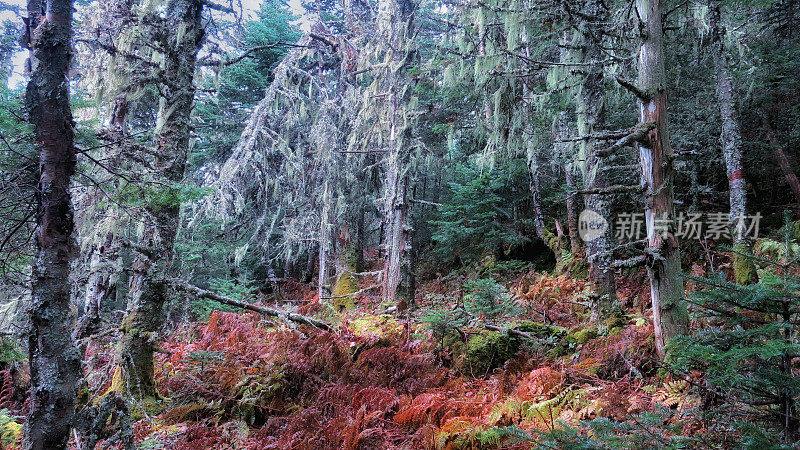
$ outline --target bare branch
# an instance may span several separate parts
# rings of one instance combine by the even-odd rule
[[[200,288],[189,283],[181,279],[173,278],[165,280],[171,285],[177,289],[182,290],[199,298],[206,298],[224,304],[256,312],[263,315],[288,320],[293,322],[313,326],[328,331],[333,330],[330,325],[317,319],[269,307],[255,305],[235,300],[231,298]]]
[[[613,144],[605,149],[595,152],[596,156],[601,157],[605,157],[610,155],[622,148],[638,142],[644,139],[649,132],[656,127],[656,122],[644,122],[646,123],[641,123],[634,127],[630,133],[623,137]]]
[[[633,82],[629,80],[625,79],[620,76],[616,76],[616,81],[623,87],[632,93],[638,98],[644,102],[648,102],[652,99],[652,95],[642,90]]]

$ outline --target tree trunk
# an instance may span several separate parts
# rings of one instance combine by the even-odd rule
[[[406,215],[405,180],[397,174],[399,162],[392,162],[387,177],[388,200],[385,206],[387,213],[386,242],[386,259],[382,291],[383,299],[394,304],[396,300],[398,288],[403,278],[402,274],[403,258],[406,257],[407,235],[405,228]]]
[[[603,68],[599,62],[603,56],[601,47],[607,12],[601,0],[589,0],[586,4],[585,14],[594,22],[586,21],[580,25],[576,36],[577,40],[575,48],[579,48],[579,61],[586,66],[580,77],[580,88],[577,101],[578,129],[581,140],[578,160],[585,189],[602,190],[608,186],[602,166],[602,159],[595,154],[595,141],[589,137],[605,128],[605,104],[603,96]],[[586,239],[586,254],[589,267],[589,278],[593,289],[591,315],[591,321],[604,320],[621,312],[616,293],[615,274],[612,266],[613,256],[610,251],[613,240],[611,225],[611,207],[604,194],[585,194],[584,199],[587,210],[592,211],[601,217],[607,225],[602,232],[590,239]]]
[[[763,117],[763,128],[770,146],[782,172],[794,196],[796,204],[795,207],[800,209],[800,182],[794,172],[781,144],[776,137],[774,131],[768,118]]]
[[[580,240],[577,221],[577,194],[574,193],[577,189],[575,182],[573,171],[575,164],[572,144],[568,142],[570,137],[568,111],[559,111],[553,125],[553,134],[556,141],[554,145],[554,152],[559,161],[563,161],[561,166],[565,176],[565,181],[568,191],[566,202],[567,227],[569,238],[571,252],[575,255],[579,255],[581,250]],[[566,51],[562,49],[562,62],[566,62],[565,55]],[[566,45],[568,43],[565,38],[562,42]]]
[[[322,208],[320,220],[319,253],[318,293],[318,298],[322,301],[330,296],[331,291],[330,286],[330,272],[328,256],[332,253],[330,248],[332,243],[331,230],[332,225],[331,217],[332,209],[330,204],[332,200],[330,181],[326,181],[323,190]]]
[[[533,218],[535,230],[538,237],[543,240],[545,239],[544,228],[544,220],[541,199],[540,174],[539,167],[540,167],[539,154],[538,150],[530,145],[527,152],[527,162],[529,170],[530,182],[530,188],[532,196]]]
[[[180,207],[179,188],[183,179],[190,139],[190,119],[195,89],[193,85],[197,54],[202,44],[204,32],[201,20],[203,4],[200,0],[169,0],[167,4],[164,41],[159,43],[164,48],[163,79],[156,132],[157,156],[153,165],[156,169],[159,189],[163,189],[147,207],[149,216],[140,239],[140,247],[149,248],[148,252],[139,252],[133,264],[126,316],[121,327],[122,335],[112,389],[140,399],[158,397],[153,378],[153,356],[156,349],[157,334],[163,322],[163,306],[167,299],[168,286],[165,280],[173,259],[174,245],[180,222]]]
[[[666,75],[664,65],[661,0],[637,0],[636,6],[639,16],[645,24],[644,34],[639,55],[639,88],[643,93],[641,100],[641,123],[654,122],[657,126],[647,134],[645,143],[639,145],[643,185],[646,189],[645,216],[647,235],[651,253],[656,255],[648,266],[654,322],[656,350],[661,358],[665,357],[665,345],[674,337],[688,332],[689,318],[683,300],[683,287],[679,247],[671,226],[656,230],[656,218],[662,223],[674,221],[672,173],[672,149],[670,145],[667,124]]]
[[[403,277],[403,258],[407,258],[407,242],[408,238],[407,217],[407,174],[413,128],[412,122],[415,112],[409,110],[414,87],[407,71],[416,59],[416,51],[411,41],[414,35],[414,12],[417,5],[413,0],[380,0],[378,7],[378,43],[384,47],[386,61],[392,61],[388,67],[386,105],[388,116],[388,134],[387,138],[388,152],[385,162],[385,192],[384,197],[386,261],[384,267],[382,294],[384,300],[394,303],[397,299],[398,288]]]
[[[31,385],[30,405],[25,426],[24,449],[66,450],[76,402],[76,385],[81,376],[80,358],[71,336],[75,320],[70,307],[70,265],[77,253],[69,182],[76,165],[73,124],[69,100],[69,85],[66,79],[69,70],[72,33],[72,0],[48,0],[46,7],[46,20],[41,20],[42,1],[30,0],[28,4],[28,19],[25,42],[32,52],[28,62],[32,77],[27,87],[26,100],[30,121],[34,127],[40,165],[36,238],[37,254],[33,267],[31,302],[31,319],[28,342]]]
[[[733,95],[733,88],[725,51],[724,38],[725,31],[721,24],[720,0],[714,0],[711,5],[710,12],[715,69],[717,78],[716,90],[722,125],[721,140],[722,150],[729,182],[730,223],[733,240],[733,264],[735,281],[740,284],[747,284],[757,280],[756,268],[752,259],[741,255],[750,251],[751,243],[746,234],[745,222],[747,211],[746,184],[743,174],[742,157],[742,138]]]

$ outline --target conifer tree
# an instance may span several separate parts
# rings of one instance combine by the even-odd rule
[[[636,9],[642,24],[642,40],[639,56],[639,76],[638,87],[634,89],[640,101],[640,124],[654,124],[639,147],[643,183],[646,188],[645,214],[647,237],[653,261],[648,267],[657,351],[661,357],[665,357],[665,346],[671,338],[688,332],[688,315],[682,299],[684,287],[680,277],[681,269],[680,253],[673,227],[669,225],[665,230],[663,224],[674,221],[673,186],[673,151],[670,145],[667,117],[667,103],[664,38],[661,0],[637,0]],[[656,229],[657,220],[663,225]]]
[[[782,241],[761,240],[761,256],[734,250],[751,264],[761,266],[759,283],[744,286],[726,280],[722,272],[709,277],[687,276],[702,289],[692,294],[691,302],[699,307],[698,313],[705,326],[692,335],[676,339],[670,346],[669,367],[683,375],[694,369],[704,372],[713,398],[724,407],[724,413],[748,421],[754,416],[764,418],[767,429],[779,429],[785,443],[795,443],[800,436],[800,418],[796,400],[800,392],[800,379],[795,372],[793,361],[800,353],[800,341],[797,334],[797,321],[800,314],[800,278],[796,276],[800,263],[800,255],[794,235],[794,224],[786,212]]]
[[[74,319],[71,309],[70,265],[77,253],[69,181],[75,170],[76,155],[67,77],[71,56],[73,4],[72,0],[49,0],[45,2],[36,0],[28,2],[28,16],[23,41],[32,52],[27,63],[32,75],[25,94],[30,123],[34,125],[39,158],[39,174],[36,242],[37,254],[33,266],[30,321],[28,344],[31,383],[30,402],[25,430],[24,448],[29,449],[58,450],[67,448],[76,400],[76,387],[81,375],[80,358],[71,336]]]

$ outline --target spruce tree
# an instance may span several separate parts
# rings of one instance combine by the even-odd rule
[[[668,364],[679,373],[701,369],[705,374],[712,398],[744,420],[751,420],[755,417],[765,418],[765,427],[780,429],[785,443],[797,441],[800,436],[800,421],[798,417],[796,398],[800,392],[800,378],[793,368],[793,359],[800,355],[800,344],[797,337],[797,326],[800,313],[800,279],[797,275],[800,258],[792,238],[794,228],[787,212],[782,245],[770,240],[762,241],[761,248],[775,247],[775,257],[757,256],[752,253],[738,254],[763,268],[759,271],[759,283],[743,286],[726,280],[722,274],[705,277],[686,276],[701,287],[689,301],[698,307],[698,313],[706,325],[692,335],[675,339]]]

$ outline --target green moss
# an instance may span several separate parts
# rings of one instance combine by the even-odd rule
[[[154,397],[146,397],[140,400],[132,402],[131,407],[131,421],[135,422],[146,417],[152,417],[156,416],[162,412],[164,408],[162,400]]]
[[[628,323],[628,319],[624,317],[617,316],[613,316],[605,320],[605,324],[610,332],[617,328],[624,328]]]
[[[469,337],[461,353],[457,353],[458,348],[453,348],[453,357],[455,368],[466,374],[478,377],[486,375],[496,368],[501,366],[504,362],[514,357],[519,349],[521,341],[504,333],[488,332],[480,332]]]
[[[373,335],[377,335],[381,337],[393,337],[403,333],[403,325],[397,321],[396,317],[390,314],[381,314],[383,315],[366,316],[360,317],[351,321],[350,324],[354,334],[358,336]]]
[[[737,284],[744,285],[753,283],[758,281],[758,278],[755,265],[753,259],[743,255],[750,253],[750,249],[747,245],[739,244],[733,247],[734,252],[733,257],[733,265],[735,281]]]
[[[355,297],[353,294],[358,291],[357,281],[354,275],[348,272],[343,272],[337,279],[333,289],[333,302],[334,308],[338,311],[342,311],[352,309],[355,305]]]
[[[586,329],[578,330],[568,335],[564,340],[568,343],[574,343],[580,345],[586,344],[589,341],[597,337],[598,333],[597,329],[593,328],[588,328]]]
[[[585,344],[591,340],[596,338],[599,334],[597,328],[587,328],[583,329],[577,330],[565,335],[559,344],[549,352],[548,356],[556,358],[564,356],[572,353],[580,346]]]

